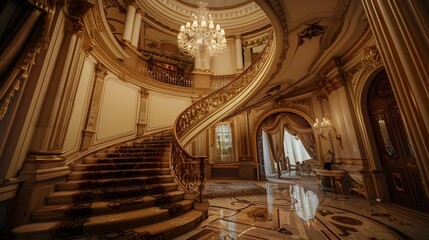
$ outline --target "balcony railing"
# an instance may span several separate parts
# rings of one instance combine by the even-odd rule
[[[142,59],[143,64],[141,67],[141,71],[145,72],[143,73],[147,75],[148,75],[153,79],[157,81],[178,86],[185,87],[192,87],[192,83],[193,75],[188,73],[185,73],[180,71],[172,70],[165,68],[159,66],[150,62],[143,60]]]

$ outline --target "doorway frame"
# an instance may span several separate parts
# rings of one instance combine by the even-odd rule
[[[265,119],[274,114],[281,113],[293,113],[303,117],[312,127],[315,122],[315,120],[307,113],[301,110],[295,108],[289,107],[281,107],[274,109],[269,109],[265,111],[259,115],[255,122],[254,128],[251,137],[252,151],[253,156],[255,156],[255,163],[258,164],[258,180],[260,175],[259,170],[260,172],[260,164],[261,164],[258,153],[257,139],[258,135],[258,131],[261,125]],[[315,135],[317,152],[316,153],[317,159],[319,160],[319,164],[323,164],[322,154],[321,149],[321,144],[317,137],[318,137],[316,133],[313,128],[313,134]]]
[[[372,131],[371,121],[367,110],[369,89],[371,84],[379,73],[384,70],[386,71],[385,67],[383,64],[371,69],[365,69],[355,78],[360,80],[357,82],[355,98],[357,123],[361,133],[364,150],[368,160],[368,164],[369,168],[363,170],[363,175],[368,193],[368,199],[384,202],[390,202],[390,194],[386,179],[386,173],[382,166],[381,160],[379,158],[379,154],[374,134]]]

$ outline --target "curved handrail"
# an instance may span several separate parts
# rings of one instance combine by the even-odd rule
[[[227,103],[243,92],[257,75],[259,71],[267,61],[269,55],[272,50],[273,42],[273,35],[272,33],[264,50],[252,64],[247,69],[228,84],[193,104],[182,112],[175,121],[173,128],[174,135],[170,159],[171,161],[171,167],[178,182],[187,193],[199,193],[199,201],[202,201],[202,192],[204,188],[205,181],[204,168],[204,157],[194,157],[188,154],[186,150],[182,147],[181,142],[187,134],[191,132],[203,119],[209,117]]]

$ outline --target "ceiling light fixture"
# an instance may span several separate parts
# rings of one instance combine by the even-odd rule
[[[199,7],[196,14],[193,13],[191,18],[193,23],[188,22],[180,27],[180,30],[177,38],[178,42],[179,49],[185,54],[194,57],[199,53],[201,57],[209,57],[214,56],[219,54],[226,48],[226,44],[225,33],[218,23],[215,27],[211,13],[210,15],[208,11],[206,2],[199,2]]]
[[[336,129],[333,125],[331,121],[328,116],[327,114],[322,120],[320,123],[316,117],[316,121],[313,125],[313,129],[318,130],[319,132],[319,136],[323,139],[328,140],[326,141],[331,141],[334,139],[336,139],[339,143],[340,147],[343,148],[341,136],[338,134]],[[326,132],[326,136],[325,134]]]

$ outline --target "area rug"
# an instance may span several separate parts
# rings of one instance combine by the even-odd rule
[[[210,184],[206,185],[204,193],[204,197],[209,199],[218,198],[226,198],[237,197],[257,195],[266,195],[265,189],[261,187],[251,183],[235,183],[223,182],[219,183]]]

